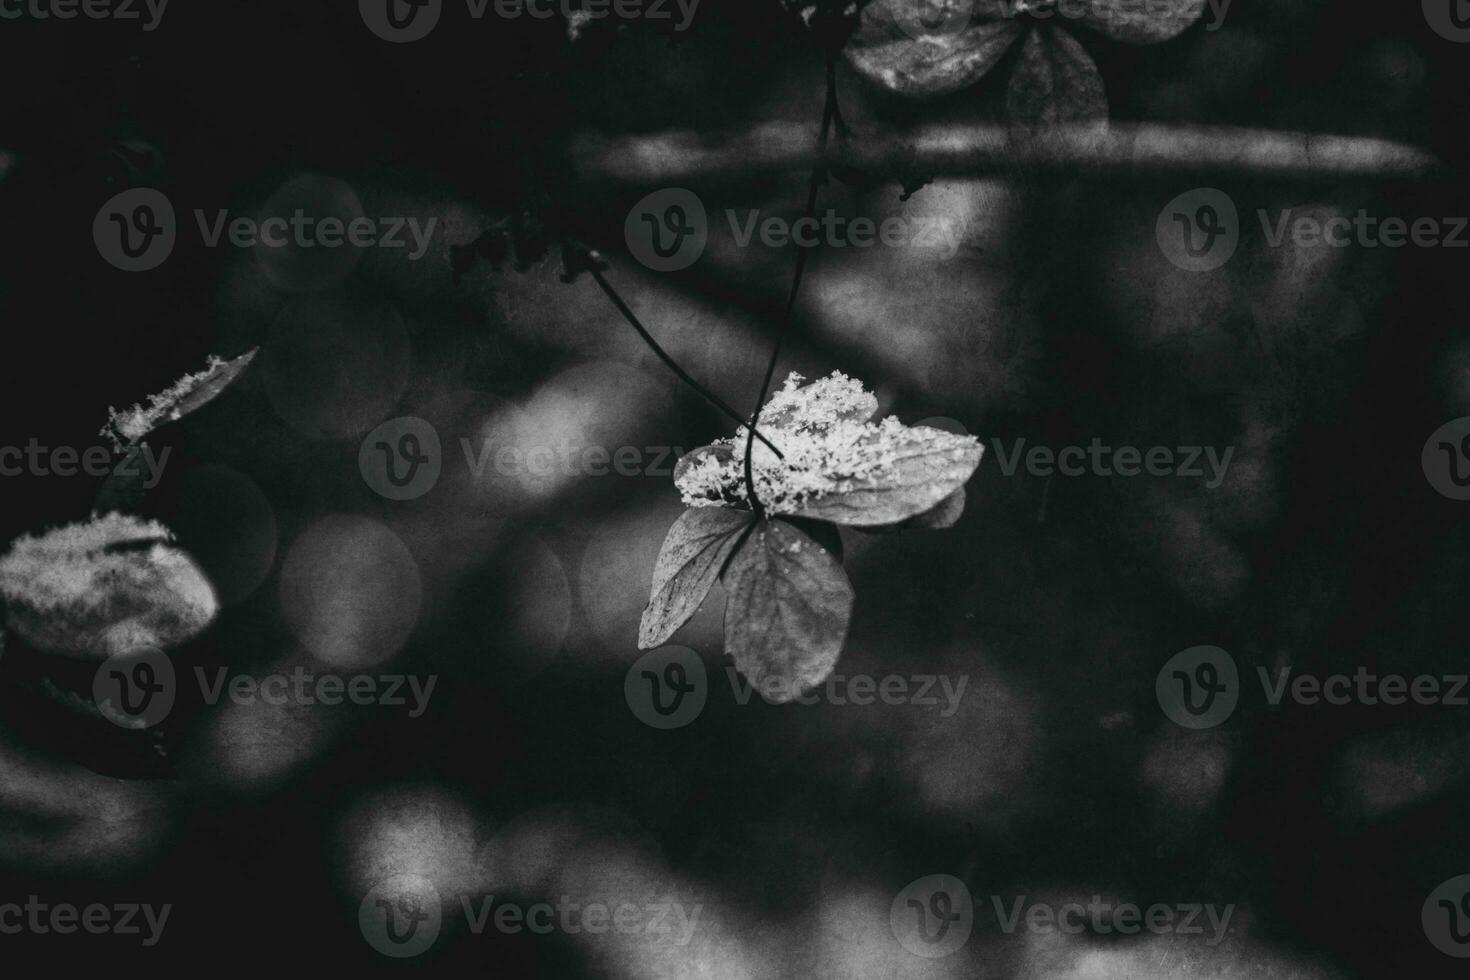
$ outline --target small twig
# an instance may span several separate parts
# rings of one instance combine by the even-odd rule
[[[1425,181],[1460,176],[1432,153],[1419,147],[1375,138],[1256,129],[1119,123],[1058,127],[1025,140],[1015,141],[1004,126],[982,125],[925,127],[894,137],[844,139],[831,153],[811,147],[810,128],[792,123],[765,124],[719,137],[680,132],[611,139],[586,137],[571,147],[571,165],[578,180],[640,186],[667,186],[695,180],[744,180],[834,163],[871,172],[915,172],[939,177],[982,176],[1020,172],[1112,177],[1211,174],[1290,179],[1357,178]]]
[[[748,498],[754,513],[761,517],[764,512],[754,487],[752,462],[753,438],[770,386],[784,341],[792,320],[810,249],[799,244],[792,283],[781,324],[767,366],[750,424],[750,433],[747,437],[744,458],[744,474]],[[836,87],[835,57],[829,54],[826,65],[826,92],[822,121],[817,148],[817,161],[813,166],[809,180],[808,193],[804,214],[807,221],[814,217],[819,190],[826,177],[825,161],[832,125],[838,114]]]
[[[592,263],[585,268],[619,312],[663,363],[687,385],[738,424],[745,425],[745,418],[707,389],[686,372],[656,341],[608,281],[596,264]],[[766,437],[755,430],[753,421],[750,429],[754,437],[758,438],[774,452],[778,458],[784,458],[779,450]]]

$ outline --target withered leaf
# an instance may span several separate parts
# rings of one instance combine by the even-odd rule
[[[831,674],[845,642],[854,598],[852,587],[838,562],[806,534],[778,518],[759,522],[732,558],[723,579],[729,594],[725,618],[725,645],[737,668],[769,701],[787,703],[823,681]]]
[[[728,509],[707,507],[687,510],[672,526],[663,544],[654,571],[650,601],[641,616],[639,649],[652,649],[662,645],[697,611],[718,576],[728,557],[752,522],[751,514]]]
[[[160,524],[114,513],[17,540],[0,561],[0,594],[6,602],[6,626],[36,649],[75,658],[96,660],[149,648],[168,650],[191,640],[211,624],[219,608],[215,590],[191,557],[172,543],[172,534]]]
[[[1049,25],[1041,25],[1027,34],[1020,58],[1008,83],[1006,95],[1006,114],[1011,123],[1024,127],[1107,119],[1108,109],[1102,78],[1087,51],[1065,30]]]

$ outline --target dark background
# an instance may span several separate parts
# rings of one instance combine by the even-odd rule
[[[1421,934],[1418,909],[1434,886],[1469,869],[1470,709],[1280,708],[1249,699],[1222,729],[1188,735],[1166,721],[1153,699],[1154,672],[1173,652],[1202,642],[1229,648],[1243,668],[1292,662],[1301,671],[1464,672],[1465,506],[1434,493],[1418,463],[1424,439],[1470,406],[1465,250],[1269,250],[1248,220],[1240,254],[1221,272],[1194,278],[1165,264],[1152,241],[1158,208],[1200,181],[1044,179],[931,184],[908,207],[964,210],[972,234],[952,264],[911,267],[888,255],[816,257],[784,371],[854,373],[905,421],[946,415],[988,440],[962,524],[947,533],[846,541],[858,603],[841,670],[969,675],[968,699],[953,719],[914,707],[736,705],[722,682],[696,724],[671,734],[642,726],[621,696],[654,554],[679,506],[668,476],[577,478],[528,494],[449,486],[398,505],[370,493],[356,467],[361,434],[394,414],[434,417],[447,445],[511,402],[537,425],[604,445],[696,447],[728,427],[671,380],[586,278],[562,284],[555,251],[522,272],[480,261],[456,278],[453,251],[508,214],[533,213],[610,252],[612,278],[684,365],[740,408],[753,402],[792,256],[717,248],[691,272],[658,278],[622,255],[622,217],[642,192],[587,189],[558,167],[556,149],[574,135],[733,130],[769,119],[817,123],[823,55],[775,2],[704,0],[694,30],[677,38],[643,24],[591,28],[573,45],[558,22],[470,22],[454,3],[429,40],[392,47],[366,31],[353,4],[174,2],[152,34],[133,23],[0,21],[0,325],[0,444],[95,445],[109,405],[131,404],[216,354],[264,348],[250,377],[160,441],[177,453],[145,509],[173,525],[212,575],[241,587],[194,656],[255,674],[310,660],[281,614],[281,568],[294,541],[331,513],[372,517],[407,542],[425,597],[402,650],[372,668],[441,677],[427,715],[380,709],[198,710],[171,734],[172,778],[125,781],[91,772],[87,747],[8,725],[0,742],[0,898],[173,903],[163,943],[148,951],[127,937],[0,937],[0,947],[144,968],[482,969],[512,976],[1169,976],[1428,977],[1457,975]],[[1465,166],[1466,50],[1430,32],[1418,6],[1236,1],[1224,25],[1148,50],[1089,40],[1117,119],[1243,125],[1403,139]],[[401,968],[362,942],[355,913],[372,871],[430,868],[443,894],[684,893],[712,930],[674,959],[580,938],[448,934],[430,955]],[[1220,951],[1087,936],[1044,948],[980,924],[962,956],[928,963],[886,944],[888,902],[909,880],[938,871],[962,876],[975,896],[1114,894],[1138,902],[1236,903],[1238,932]],[[280,291],[235,249],[203,246],[191,210],[249,212],[300,173],[349,182],[369,214],[438,216],[441,231],[423,262],[372,254],[330,289]],[[988,439],[1084,444],[1095,435],[1119,444],[1237,446],[1235,468],[1218,490],[1185,479],[1055,480],[1001,474]],[[1464,183],[1278,183],[1216,177],[1246,213],[1310,204],[1408,217],[1470,215]],[[89,233],[98,207],[128,185],[161,188],[180,211],[180,244],[161,269],[129,275],[103,262]],[[859,133],[995,118],[996,85],[914,105],[875,93],[844,69],[838,83],[845,116]],[[0,480],[0,538],[83,517],[96,497],[96,480],[24,477]],[[697,186],[714,208],[799,209],[805,175]],[[899,190],[828,185],[823,200],[854,213],[895,213]],[[722,675],[718,596],[680,639]],[[348,604],[344,632],[376,630],[376,612]],[[343,560],[378,568],[371,548]]]

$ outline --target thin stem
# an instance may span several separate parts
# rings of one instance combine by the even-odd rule
[[[703,386],[679,366],[675,360],[660,346],[594,263],[589,263],[587,269],[599,286],[616,308],[650,348],[675,375],[709,402],[738,424],[745,425],[744,417]],[[779,450],[763,435],[755,431],[752,421],[751,432],[772,450],[778,458],[784,458]]]
[[[784,342],[794,316],[794,311],[810,251],[808,247],[799,244],[793,279],[784,313],[764,376],[753,414],[750,421],[744,456],[744,475],[748,497],[752,510],[758,517],[765,515],[754,486],[752,460],[754,436]],[[818,140],[817,161],[811,172],[804,215],[808,222],[814,217],[819,189],[826,176],[825,162],[830,132],[838,111],[836,80],[835,57],[829,54],[826,63],[826,93],[822,123]]]

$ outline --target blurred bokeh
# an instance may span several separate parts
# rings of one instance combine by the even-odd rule
[[[672,461],[733,427],[670,375],[586,275],[565,283],[556,249],[525,264],[461,260],[486,231],[529,207],[605,253],[609,279],[679,363],[742,412],[752,408],[795,253],[738,244],[723,214],[799,215],[806,175],[694,185],[711,216],[707,253],[688,271],[655,274],[626,254],[623,218],[647,189],[576,186],[548,160],[572,136],[732,131],[775,119],[816,125],[823,102],[823,55],[775,0],[703,0],[693,31],[592,24],[574,44],[559,20],[457,20],[418,44],[390,45],[368,34],[352,5],[213,2],[172,7],[156,32],[116,23],[0,22],[0,321],[7,330],[0,444],[89,447],[109,405],[130,405],[216,354],[263,350],[241,384],[155,441],[173,453],[143,508],[173,526],[215,582],[225,609],[194,664],[252,677],[307,672],[437,679],[424,707],[219,701],[190,714],[166,780],[106,777],[0,723],[0,898],[173,903],[166,939],[145,955],[162,970],[226,962],[348,971],[481,970],[489,976],[648,978],[1324,978],[1456,976],[1422,933],[1419,908],[1439,883],[1470,870],[1470,708],[1272,707],[1252,697],[1220,728],[1189,732],[1165,717],[1153,695],[1158,668],[1180,649],[1215,644],[1255,668],[1446,675],[1466,671],[1470,521],[1424,478],[1420,450],[1436,427],[1470,412],[1464,251],[1270,246],[1255,214],[1470,216],[1465,184],[1215,179],[1244,216],[1237,255],[1208,275],[1171,265],[1154,238],[1159,210],[1198,180],[938,179],[903,201],[897,184],[826,183],[820,205],[848,216],[950,221],[960,249],[827,249],[813,256],[779,372],[855,375],[905,422],[944,416],[987,442],[956,529],[843,538],[856,611],[838,674],[965,679],[959,703],[767,705],[732,682],[721,636],[721,589],[674,639],[705,665],[708,702],[688,726],[660,731],[631,711],[625,689],[658,545],[680,511]],[[1151,50],[1089,40],[1117,119],[1341,133],[1404,140],[1465,164],[1466,49],[1430,30],[1417,3],[1358,11],[1320,0],[1235,0],[1222,24]],[[285,215],[295,210],[434,222],[426,251],[209,248],[194,215]],[[991,442],[1086,446],[1094,437],[1112,445],[1234,447],[1225,480],[1007,475]],[[1005,932],[993,908],[1027,901],[1234,905],[1229,937]],[[473,931],[461,911],[496,902],[697,907],[687,943],[657,932]],[[99,206],[130,185],[161,188],[178,209],[179,243],[160,269],[126,274],[101,260],[89,230]],[[889,912],[910,881],[955,875],[975,898],[974,932],[951,956],[917,957],[894,937]],[[876,92],[842,69],[838,97],[855,134],[994,121],[1001,99],[992,85],[917,104]],[[359,929],[360,906],[389,880],[441,902],[446,926],[431,950],[407,963],[381,956]],[[395,501],[363,476],[364,438],[406,415],[431,425],[442,470],[428,493]],[[33,474],[0,480],[0,539],[86,514],[98,481]],[[125,936],[28,937],[51,956],[83,952],[122,966],[143,955]],[[588,450],[633,449],[628,466],[587,466]]]

